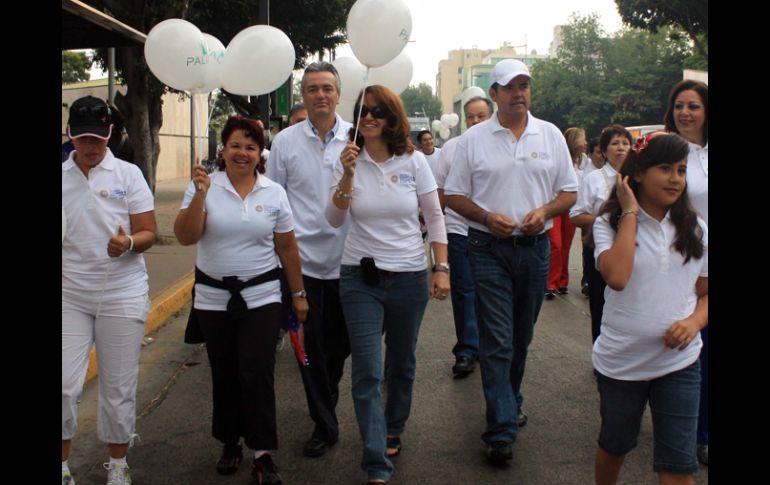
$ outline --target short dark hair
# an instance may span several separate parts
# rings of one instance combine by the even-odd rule
[[[295,115],[298,111],[306,110],[304,104],[300,103],[299,104],[295,104],[290,110],[288,114],[288,118],[291,119],[291,117]]]
[[[310,64],[305,68],[301,82],[301,89],[304,93],[305,80],[305,76],[309,73],[316,72],[328,72],[333,74],[335,78],[335,82],[336,88],[338,93],[341,93],[341,83],[339,74],[335,66],[328,62],[322,61],[318,61]]]
[[[238,115],[229,117],[221,133],[222,146],[226,146],[228,140],[235,130],[243,130],[246,136],[254,140],[260,148],[260,161],[257,165],[257,169],[260,173],[264,173],[264,165],[265,161],[264,156],[265,143],[264,130],[258,120]],[[217,161],[217,167],[221,170],[225,170],[225,164],[224,159],[220,157]]]
[[[675,124],[673,112],[676,98],[682,91],[689,90],[694,90],[699,96],[703,104],[705,117],[703,128],[703,133],[704,141],[708,142],[708,87],[705,83],[693,80],[682,80],[673,87],[669,96],[668,106],[664,118],[664,123],[666,130],[675,133],[679,133]]]
[[[416,137],[416,138],[419,144],[420,142],[421,144],[422,138],[425,134],[428,134],[432,136],[432,132],[430,130],[424,129],[419,132]]]
[[[603,129],[599,138],[600,149],[603,154],[605,153],[611,141],[614,136],[625,136],[631,145],[633,145],[634,141],[632,136],[629,131],[625,129],[622,125],[616,124],[612,124],[607,126]]]
[[[588,146],[587,150],[589,154],[593,152],[596,146],[599,145],[599,141],[600,141],[599,137],[592,137],[588,142]]]

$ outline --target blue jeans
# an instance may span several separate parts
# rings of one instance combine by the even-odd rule
[[[697,444],[709,445],[708,420],[709,419],[708,406],[708,326],[705,326],[700,332],[703,345],[699,359],[701,370],[701,380],[700,401],[697,434]]]
[[[545,234],[530,245],[515,245],[509,240],[501,240],[488,233],[470,228],[468,238],[469,257],[476,287],[476,309],[480,337],[479,356],[483,387],[487,408],[486,413],[487,427],[481,438],[487,443],[502,441],[510,444],[515,441],[518,431],[517,415],[524,399],[520,390],[524,372],[528,347],[533,337],[534,326],[543,301],[549,267],[550,242]]]
[[[464,357],[477,360],[479,342],[477,321],[475,310],[475,288],[468,255],[467,236],[448,233],[448,255],[450,267],[451,298],[457,342],[452,351],[456,358]]]
[[[428,279],[426,270],[400,273],[380,272],[380,282],[374,287],[364,283],[360,266],[342,265],[340,275],[340,295],[350,340],[352,367],[352,392],[355,412],[363,442],[362,469],[368,473],[369,479],[389,479],[393,472],[393,464],[386,456],[386,435],[400,436],[410,413],[416,364],[415,350],[419,329],[428,299]],[[383,330],[385,334],[387,377],[387,400],[384,411],[381,405],[380,385],[383,379],[383,367],[381,347]]]
[[[652,418],[654,446],[654,471],[678,474],[694,474],[699,468],[696,458],[696,436],[700,387],[700,366],[697,360],[687,368],[647,381],[626,381],[609,378],[595,371],[600,398],[601,428],[598,443],[600,448],[613,455],[624,455],[636,446],[644,409],[649,401]]]

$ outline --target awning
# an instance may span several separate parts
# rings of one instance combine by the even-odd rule
[[[78,0],[62,0],[62,50],[81,49],[89,49],[113,47],[143,45],[146,39],[146,35],[102,12]]]

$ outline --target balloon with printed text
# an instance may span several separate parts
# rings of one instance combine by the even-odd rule
[[[404,48],[410,37],[412,29],[412,20],[411,13],[404,0],[358,0],[352,7],[348,15],[346,26],[348,40],[355,56],[364,65],[371,68],[383,66],[395,58]]]
[[[147,64],[151,72],[162,82],[172,88],[185,91],[202,88],[206,82],[206,64],[210,61],[206,55],[207,45],[202,32],[193,24],[181,19],[167,19],[155,25],[148,34],[144,46],[144,53]]]

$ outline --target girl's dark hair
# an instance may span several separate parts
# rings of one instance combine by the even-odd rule
[[[676,97],[682,92],[686,90],[694,90],[699,96],[703,105],[704,113],[703,136],[706,143],[708,140],[708,85],[702,82],[691,80],[682,80],[675,85],[672,89],[669,97],[668,106],[664,118],[665,129],[673,133],[679,133],[676,127],[673,113]]]
[[[672,164],[687,158],[689,149],[687,141],[679,135],[673,134],[661,134],[656,133],[652,136],[648,135],[648,144],[637,156],[636,149],[630,150],[617,177],[628,177],[629,185],[637,200],[639,200],[640,185],[634,177],[654,166],[664,164]],[[674,248],[685,258],[684,263],[688,262],[691,258],[700,259],[704,254],[703,232],[697,221],[697,214],[690,203],[686,185],[678,200],[670,207],[670,216],[676,230],[676,238],[673,244]],[[611,227],[617,232],[622,209],[617,197],[616,189],[614,186],[608,199],[601,209],[599,215],[608,213]],[[636,148],[641,143],[637,142]]]
[[[415,147],[410,138],[410,127],[403,104],[399,96],[389,88],[381,85],[373,85],[366,87],[366,94],[370,94],[374,99],[375,103],[386,113],[386,124],[382,132],[382,138],[386,143],[389,151],[399,156],[405,153],[413,154]],[[362,96],[359,93],[354,108],[353,130],[358,123],[358,115]],[[353,135],[352,130],[350,134],[351,140]]]
[[[234,115],[228,119],[221,133],[221,139],[223,147],[227,146],[227,142],[235,130],[243,130],[245,135],[255,141],[260,148],[260,160],[257,165],[257,171],[263,175],[265,172],[265,159],[264,155],[265,143],[264,130],[261,125],[257,120],[238,115]],[[217,168],[221,171],[225,171],[225,162],[223,158],[219,157],[216,162]]]

